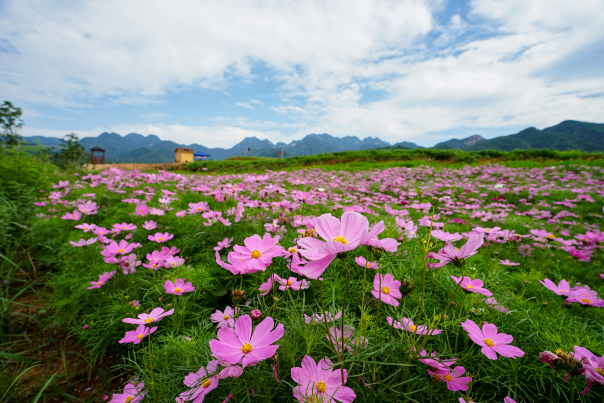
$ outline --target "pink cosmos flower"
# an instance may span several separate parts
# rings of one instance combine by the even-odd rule
[[[589,256],[593,253],[593,250],[588,249],[580,250],[573,247],[569,247],[564,249],[572,256],[579,260],[580,261],[587,262],[591,261]]]
[[[120,240],[119,245],[117,242],[113,241],[109,244],[101,254],[106,257],[113,256],[120,254],[122,255],[130,253],[134,249],[136,245],[134,243],[130,244],[124,240]]]
[[[331,327],[329,330],[330,335],[325,336],[328,341],[332,342],[336,342],[338,351],[343,354],[343,347],[349,352],[353,352],[355,348],[362,347],[366,347],[368,344],[368,339],[362,336],[353,339],[354,331],[354,327],[345,325],[343,334],[341,328]]]
[[[185,217],[186,215],[186,211],[184,210],[180,211],[178,211],[175,215],[178,217]]]
[[[224,240],[222,241],[218,241],[217,246],[213,248],[217,252],[223,249],[224,248],[225,249],[230,247],[232,242],[233,242],[233,238],[224,238]]]
[[[189,208],[189,214],[191,215],[199,213],[202,213],[209,210],[208,203],[206,202],[199,202],[197,203],[190,203],[188,204]]]
[[[165,256],[165,260],[164,264],[167,269],[179,267],[183,265],[185,261],[185,259],[177,256],[171,256],[167,255],[169,256]]]
[[[298,241],[299,253],[310,261],[305,266],[300,268],[300,272],[308,278],[317,279],[325,270],[337,255],[357,248],[368,231],[369,225],[367,218],[360,214],[355,212],[345,212],[340,220],[330,214],[324,214],[314,219],[315,230],[326,242],[310,237],[303,238]]]
[[[107,281],[115,275],[116,271],[115,270],[110,272],[105,272],[101,275],[99,275],[99,277],[98,281],[91,281],[92,286],[91,287],[87,287],[88,289],[101,288],[101,286],[106,284]]]
[[[504,403],[515,403],[517,402],[508,396],[507,395],[504,399]]]
[[[426,256],[426,258],[431,258],[441,260],[437,263],[427,263],[427,268],[434,269],[442,267],[449,263],[452,263],[457,266],[460,267],[465,259],[474,255],[477,253],[479,248],[483,245],[484,241],[483,235],[479,234],[472,234],[467,243],[458,249],[448,242],[446,243],[444,248],[437,253],[433,252],[429,252]]]
[[[97,228],[97,225],[93,224],[81,223],[83,224],[77,225],[76,224],[75,228],[81,229],[85,232],[91,231]]]
[[[457,232],[453,234],[440,230],[434,230],[430,233],[432,237],[444,242],[454,242],[463,239],[463,236],[458,233]]]
[[[598,357],[585,348],[574,345],[574,358],[583,362],[584,371],[587,387],[581,393],[585,395],[589,392],[589,390],[596,382],[604,385],[604,354],[602,357]]]
[[[325,322],[329,323],[337,320],[341,318],[342,312],[343,311],[338,311],[334,317],[330,312],[326,312],[325,315],[326,320],[324,320],[324,315],[322,314],[313,314],[313,315],[309,317],[308,315],[304,314],[305,319],[305,323],[310,324],[324,323]]]
[[[276,274],[272,274],[267,280],[267,281],[261,284],[258,289],[260,291],[259,295],[263,296],[268,294],[277,283],[284,280],[281,277]]]
[[[265,270],[272,262],[272,258],[284,255],[284,249],[278,243],[280,236],[275,236],[273,239],[270,234],[265,233],[263,238],[256,234],[244,240],[244,246],[236,245],[233,247],[234,251],[230,252],[227,257],[229,264],[224,263],[221,259],[219,253],[215,252],[216,256],[216,260],[219,265],[235,274],[250,274]]]
[[[338,401],[344,403],[352,403],[356,397],[355,393],[351,388],[344,386],[347,381],[347,370],[344,370],[342,378],[342,369],[338,369],[334,370],[332,362],[326,357],[320,360],[318,364],[310,356],[304,356],[302,360],[301,367],[292,367],[291,373],[292,380],[298,384],[293,390],[293,394],[296,399],[301,402],[309,402],[311,397],[315,397],[317,402],[329,402]]]
[[[370,246],[373,248],[383,250],[390,252],[396,252],[399,244],[395,239],[391,238],[378,239],[378,235],[382,233],[386,229],[382,220],[371,227],[366,234],[363,235],[361,239],[361,244],[364,245]]]
[[[503,265],[510,266],[519,266],[520,264],[521,263],[510,262],[510,261],[506,259],[507,260],[499,260],[499,263]]]
[[[460,277],[458,278],[452,275],[450,277],[454,280],[456,284],[459,284],[462,289],[467,292],[474,293],[479,293],[489,297],[493,294],[487,289],[483,288],[483,284],[482,280],[478,279],[472,280],[467,276],[463,277],[463,279]]]
[[[161,243],[166,242],[170,240],[175,236],[173,235],[172,235],[167,232],[163,234],[159,232],[152,236],[150,234],[147,238],[152,241],[159,243]]]
[[[402,322],[394,321],[392,317],[387,317],[387,321],[389,325],[394,327],[394,328],[406,330],[412,333],[416,333],[419,335],[423,335],[427,334],[432,335],[437,335],[443,331],[439,329],[427,329],[426,326],[421,325],[415,326],[412,320],[405,317],[404,316]]]
[[[482,347],[481,352],[488,358],[492,360],[497,360],[497,353],[505,357],[514,358],[522,357],[525,353],[520,349],[514,346],[508,345],[513,341],[513,337],[510,335],[502,333],[498,333],[498,329],[495,325],[486,323],[482,327],[482,331],[472,320],[468,319],[460,325],[467,331],[470,338],[477,344]]]
[[[135,215],[144,217],[148,215],[149,213],[149,209],[146,205],[142,205],[136,207]]]
[[[123,339],[119,340],[120,344],[128,343],[132,342],[134,344],[139,344],[143,338],[153,333],[157,330],[157,326],[151,328],[147,328],[144,324],[140,324],[136,330],[128,331],[125,335]]]
[[[136,230],[137,228],[137,226],[131,223],[125,223],[125,222],[120,224],[118,223],[114,224],[112,228],[113,228],[120,231],[129,231]]]
[[[81,239],[77,242],[69,241],[72,246],[77,247],[87,246],[93,244],[97,241],[97,238],[91,238],[87,240]]]
[[[604,274],[601,273],[599,274],[600,278],[604,280]]]
[[[604,307],[604,300],[597,297],[594,293],[590,293],[586,295],[581,295],[577,293],[571,293],[571,295],[567,298],[566,302],[577,302],[582,305],[598,307]]]
[[[167,293],[181,296],[183,293],[195,291],[195,287],[192,286],[192,282],[185,282],[185,280],[180,278],[173,282],[169,280],[164,283],[164,287]]]
[[[496,310],[503,313],[508,313],[509,309],[499,304],[495,298],[491,297],[488,298],[484,300],[485,304],[492,309]]]
[[[156,228],[157,228],[157,223],[152,220],[148,221],[145,221],[142,227],[147,230],[152,230]]]
[[[144,386],[144,382],[129,382],[124,388],[124,393],[120,394],[114,393],[110,402],[108,403],[137,403],[141,401],[145,396],[146,392],[143,391]],[[104,397],[103,400],[107,400]]]
[[[372,295],[376,298],[387,304],[392,305],[396,307],[399,305],[398,299],[402,298],[400,291],[401,282],[394,279],[393,275],[388,272],[385,276],[378,274],[375,276],[373,284],[374,284],[374,290],[371,291]],[[381,286],[381,292],[379,291]]]
[[[144,263],[143,266],[144,267],[156,270],[166,265],[165,264],[166,255],[159,251],[154,251],[150,254],[147,254],[146,257],[149,263]]]
[[[444,370],[439,373],[428,370],[427,371],[433,378],[437,382],[445,381],[447,388],[452,391],[457,391],[459,390],[464,391],[468,391],[468,384],[473,379],[470,377],[461,377],[465,372],[465,367],[458,366],[450,370]]]
[[[161,209],[155,208],[151,208],[149,211],[150,214],[153,215],[161,216],[165,215],[165,211]]]
[[[570,291],[570,287],[569,283],[565,280],[561,280],[559,284],[557,285],[547,278],[545,278],[544,281],[538,280],[544,286],[555,293],[556,295],[567,297]]]
[[[179,250],[176,246],[169,248],[165,246],[163,246],[161,252],[162,253],[167,256],[170,255],[170,256],[174,256],[180,252],[180,248]]]
[[[82,215],[79,211],[75,210],[71,213],[67,212],[61,218],[61,219],[68,220],[79,220],[82,216]]]
[[[213,323],[217,323],[217,328],[221,328],[223,326],[234,327],[234,317],[235,311],[229,306],[227,306],[224,311],[216,310],[216,312],[210,315],[210,319]]]
[[[173,314],[174,308],[164,313],[164,308],[158,307],[154,309],[149,313],[143,313],[138,315],[138,319],[132,318],[125,318],[121,321],[125,323],[138,324],[147,324],[156,322],[160,321],[165,317]]]
[[[438,359],[437,352],[433,351],[430,356],[434,358],[423,358],[417,359],[422,363],[431,367],[439,374],[448,372],[450,366],[454,364],[457,360],[457,358],[450,359],[446,360],[442,360]],[[426,357],[428,353],[424,350],[422,350],[419,355],[422,357]]]
[[[260,319],[262,315],[261,311],[256,309],[253,309],[250,314],[253,319],[256,320]]]
[[[184,384],[192,389],[189,390],[180,394],[179,397],[183,401],[192,401],[195,403],[201,403],[207,394],[218,387],[219,379],[216,375],[218,374],[218,360],[213,360],[208,363],[206,368],[202,367],[195,373],[189,373],[184,379]]]
[[[219,357],[232,364],[236,364],[243,357],[242,367],[245,368],[249,363],[264,360],[274,355],[279,345],[271,345],[283,336],[284,332],[283,325],[279,323],[273,331],[274,322],[271,317],[265,318],[252,332],[252,320],[249,315],[244,315],[239,317],[235,323],[235,329],[225,326],[219,329],[217,334],[218,340],[210,340],[210,349],[215,356]]]
[[[376,269],[378,268],[378,264],[376,260],[376,262],[369,262],[363,257],[357,257],[356,256],[355,261],[359,266],[368,268],[372,269]]]

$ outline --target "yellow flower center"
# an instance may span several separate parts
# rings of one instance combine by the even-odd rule
[[[339,242],[345,245],[347,245],[347,240],[343,237],[340,235],[338,236],[334,238],[333,237],[333,241]]]
[[[293,284],[291,280],[288,280],[287,282],[287,286],[291,286]]]
[[[163,238],[158,238],[159,241],[163,241]]]
[[[435,374],[432,375],[433,379],[437,382],[441,382],[442,380],[442,379],[439,375],[435,373]]]
[[[199,212],[200,211],[203,209],[200,207],[197,208]]]
[[[494,346],[494,342],[493,341],[489,339],[485,339],[484,342],[487,346],[492,347]]]
[[[368,267],[370,267],[371,263],[367,262],[365,266]]]
[[[552,239],[556,237],[552,234],[551,234],[546,235],[550,238],[552,238]]]
[[[467,287],[468,288],[474,288],[472,285],[468,284]]]
[[[451,375],[448,374],[444,376],[444,379],[447,381],[452,381],[453,379]]]
[[[321,393],[325,392],[327,386],[325,382],[321,381],[319,381],[316,386],[318,392]]]
[[[409,327],[412,332],[415,332],[416,330],[416,326],[414,325],[410,325]]]
[[[123,229],[126,230],[127,228],[127,226],[124,226]]]
[[[384,287],[383,286],[382,291],[384,294],[389,294],[390,291],[388,287]]]
[[[580,301],[585,303],[589,304],[592,302],[588,299],[581,299]]]
[[[97,285],[103,285],[103,283],[99,281],[98,283],[97,281]]]
[[[145,336],[143,334],[139,334],[137,337],[137,339],[141,339]]]
[[[306,199],[305,195],[303,198],[304,199]]]
[[[291,253],[294,253],[298,251],[296,249],[292,247],[291,249],[290,247],[288,251]]]
[[[175,292],[177,293],[181,292],[181,288],[175,288]]]
[[[257,259],[261,256],[261,252],[257,250],[253,250],[251,254],[251,257]]]
[[[604,369],[602,369],[597,368],[595,369],[597,373],[598,372],[599,374],[604,376]]]
[[[124,251],[124,249],[119,249],[118,251],[119,253],[123,253]]]
[[[204,388],[208,388],[211,384],[211,381],[208,379],[206,379],[202,384],[202,385]]]
[[[128,396],[125,401],[127,403],[131,402],[134,398],[132,396]]]
[[[153,322],[154,318],[148,318],[143,321],[146,323],[148,323]]]
[[[248,343],[247,343],[242,346],[242,352],[244,352],[246,354],[251,352],[252,350],[252,346]]]

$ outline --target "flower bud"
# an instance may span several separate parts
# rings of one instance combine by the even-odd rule
[[[251,311],[251,317],[256,320],[261,318],[262,315],[260,310],[255,309]]]
[[[403,297],[408,296],[410,296],[416,286],[413,284],[412,280],[404,278],[401,278],[400,283],[401,281],[400,292]]]

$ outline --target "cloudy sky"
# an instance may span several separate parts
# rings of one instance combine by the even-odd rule
[[[338,136],[378,137],[388,142],[413,141],[426,147],[453,137],[461,138],[477,133],[490,137],[513,133],[530,126],[545,128],[566,119],[604,123],[604,0],[453,0],[345,1],[283,0],[279,1],[117,0],[68,1],[34,0],[0,0],[0,101],[9,100],[24,109],[24,135],[61,136],[69,132],[95,136],[103,132],[152,134],[181,143],[198,143],[213,147],[230,147],[248,136],[288,142],[311,133],[327,133]]]

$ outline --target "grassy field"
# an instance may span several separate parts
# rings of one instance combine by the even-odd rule
[[[596,358],[577,361],[563,355],[583,347],[600,358],[604,352],[604,307],[599,307],[604,288],[602,246],[604,172],[601,155],[580,153],[483,155],[472,160],[458,152],[424,155],[384,154],[387,150],[354,158],[352,153],[337,153],[332,159],[316,158],[203,162],[193,165],[208,171],[136,173],[116,170],[89,173],[58,170],[28,155],[0,159],[1,276],[2,281],[0,402],[126,401],[171,402],[188,399],[191,389],[207,402],[240,401],[276,402],[307,401],[330,401],[327,392],[337,390],[335,400],[363,402],[503,402],[507,396],[518,402],[603,402],[604,390]],[[260,310],[260,319],[250,319],[255,332],[262,332],[269,316],[282,335],[269,343],[254,338],[236,351],[253,357],[239,364],[215,344],[230,331],[245,339],[245,320]],[[513,336],[514,357],[485,357],[483,346],[491,335],[477,341],[469,337],[468,322],[495,324],[499,332]],[[443,249],[448,236],[461,254],[465,243],[475,243],[476,253],[431,270],[441,259],[425,258]],[[338,371],[328,378],[299,377],[296,368],[328,358],[335,369],[348,372],[344,387]],[[141,324],[143,330],[157,326],[156,332],[121,343],[138,325],[122,322],[158,308],[170,315]],[[575,293],[564,299],[540,283],[547,278],[557,284],[566,279]],[[178,296],[168,292],[179,278],[195,288]],[[557,352],[556,370],[538,359],[543,351]],[[322,312],[343,313],[336,321],[304,320]],[[450,276],[482,280],[485,294],[477,282],[462,289]],[[389,325],[388,316],[398,322],[414,321],[401,329]],[[253,235],[273,238],[262,245],[254,245]],[[333,251],[334,259],[322,268],[325,251]],[[364,230],[382,228],[382,232],[364,238]],[[439,352],[431,366],[424,361],[431,352]],[[215,251],[226,238],[233,238],[228,247]],[[593,378],[595,383],[585,395],[581,393]],[[228,322],[219,330],[212,319]],[[239,308],[237,314],[227,314],[226,307]],[[340,228],[339,220],[358,224]],[[378,266],[367,268],[361,258]],[[423,336],[422,329],[440,333]]]

